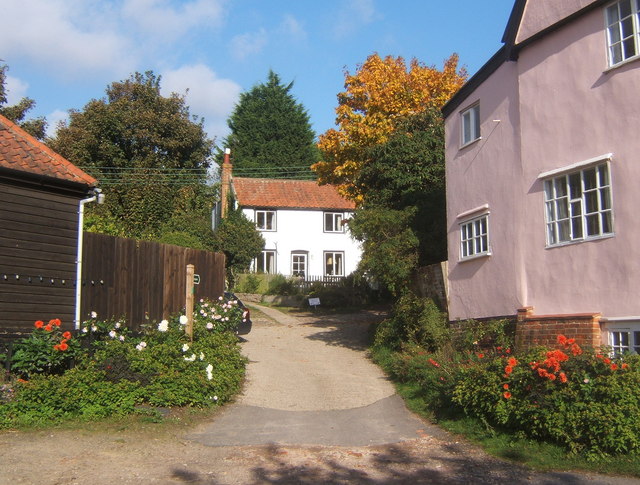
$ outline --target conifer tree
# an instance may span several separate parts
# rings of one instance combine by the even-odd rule
[[[305,109],[290,93],[294,82],[284,85],[277,74],[270,70],[266,83],[256,85],[249,91],[241,94],[239,101],[227,122],[232,133],[223,141],[223,147],[231,149],[232,159],[236,172],[245,176],[275,178],[313,178],[313,174],[308,167],[319,160],[319,152],[314,142],[315,134],[311,127],[308,114]],[[222,162],[222,153],[219,158]]]

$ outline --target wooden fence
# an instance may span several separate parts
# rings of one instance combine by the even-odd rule
[[[81,320],[85,319],[94,311],[100,319],[125,317],[129,328],[136,329],[145,322],[158,321],[182,310],[185,304],[186,282],[186,266],[192,263],[195,267],[195,273],[200,276],[200,283],[195,286],[196,301],[202,298],[215,299],[224,292],[225,260],[224,254],[185,248],[177,246],[122,238],[92,233],[84,233]]]

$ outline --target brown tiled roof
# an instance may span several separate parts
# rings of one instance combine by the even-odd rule
[[[97,184],[97,180],[90,176],[13,123],[0,114],[0,167],[28,173],[91,186]]]
[[[341,197],[335,187],[330,185],[319,185],[314,181],[291,180],[279,179],[240,178],[234,177],[232,181],[236,197],[240,206],[247,207],[318,209],[352,210],[356,207],[354,203]]]

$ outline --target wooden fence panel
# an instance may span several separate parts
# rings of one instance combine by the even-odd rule
[[[222,254],[184,248],[176,246],[89,233],[84,234],[84,253],[81,319],[86,319],[94,310],[101,319],[124,317],[130,328],[138,329],[141,324],[158,321],[184,309],[186,286],[186,264],[194,264],[196,273],[200,275],[202,281],[195,288],[196,298],[216,299],[224,291],[225,260]]]

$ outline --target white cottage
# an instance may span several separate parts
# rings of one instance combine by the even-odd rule
[[[301,276],[305,278],[331,276],[344,277],[355,271],[361,257],[361,245],[350,236],[347,223],[355,208],[354,203],[341,197],[334,186],[320,185],[313,181],[297,180],[231,177],[231,165],[223,165],[223,186],[230,187],[234,199],[249,220],[253,221],[265,240],[265,247],[260,256],[254,262],[253,271],[291,276]]]

